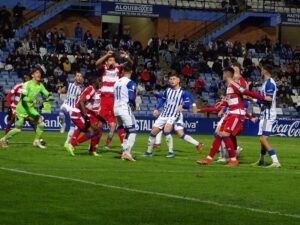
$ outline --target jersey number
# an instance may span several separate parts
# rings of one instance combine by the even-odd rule
[[[121,86],[117,86],[116,89],[116,99],[119,100],[121,99]]]

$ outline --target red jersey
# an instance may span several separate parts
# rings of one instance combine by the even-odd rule
[[[241,75],[239,82],[239,83],[242,87],[246,89],[247,87],[247,82]]]
[[[85,106],[87,113],[91,113],[92,112],[98,114],[100,113],[100,107],[101,93],[100,89],[96,90],[95,90],[93,86],[90,85],[83,91],[79,97],[79,100],[76,102],[74,112],[80,112],[80,106],[79,101],[80,99],[84,99],[87,100],[87,104]]]
[[[19,102],[21,98],[22,93],[23,83],[21,83],[16,85],[15,85],[7,95],[6,98],[7,103],[7,107],[9,108],[11,107],[14,112],[16,108],[16,107]]]
[[[107,95],[113,97],[113,89],[114,85],[121,75],[121,71],[122,67],[121,66],[117,66],[113,69],[112,70],[108,69],[107,65],[105,65],[104,64],[103,69],[104,70],[101,77],[101,91],[103,95]]]

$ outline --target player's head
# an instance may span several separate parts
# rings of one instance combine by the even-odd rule
[[[77,84],[82,83],[83,79],[83,78],[82,74],[78,71],[76,71],[74,77],[75,75],[75,81]]]
[[[41,68],[34,68],[31,72],[31,78],[36,81],[41,81],[42,73],[42,72]]]
[[[115,56],[113,55],[109,55],[111,56],[108,56],[106,60],[106,64],[109,70],[110,69],[114,69],[116,64]]]
[[[263,78],[267,76],[271,76],[271,75],[273,68],[272,64],[268,61],[261,61],[260,63],[261,75]]]
[[[22,79],[24,83],[30,80],[30,76],[26,74],[22,76]]]
[[[241,75],[241,67],[240,63],[236,62],[232,64],[232,68],[234,69],[234,78],[239,79],[240,79]]]
[[[223,80],[227,82],[229,80],[233,79],[234,73],[234,69],[230,67],[226,67],[228,68],[223,69]]]
[[[131,64],[127,62],[127,63],[124,64],[122,68],[122,75],[126,77],[130,78],[132,73],[132,66]]]
[[[98,76],[97,76],[93,74],[89,74],[88,73],[87,78],[89,85],[91,85],[96,89],[98,89],[100,85],[99,83],[99,79]]]
[[[168,80],[169,84],[172,88],[175,87],[179,86],[180,84],[180,76],[176,73],[170,73],[168,76]]]

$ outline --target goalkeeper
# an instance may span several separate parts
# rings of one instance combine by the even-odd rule
[[[3,148],[7,148],[8,146],[7,141],[14,136],[21,132],[22,127],[24,124],[25,120],[29,120],[29,121],[37,126],[34,140],[33,145],[40,148],[47,148],[40,142],[40,138],[44,130],[45,125],[43,121],[43,117],[37,111],[34,106],[39,100],[40,93],[42,94],[47,98],[46,101],[54,100],[50,94],[45,88],[41,81],[42,70],[39,68],[35,68],[31,74],[31,80],[23,84],[23,86],[21,99],[18,104],[16,108],[16,127],[8,132],[4,137],[0,139],[0,143]]]

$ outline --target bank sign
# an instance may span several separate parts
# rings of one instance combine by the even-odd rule
[[[169,17],[170,15],[170,10],[168,6],[142,4],[122,3],[106,2],[102,2],[101,5],[101,10],[102,14],[124,16],[145,17],[151,17],[155,18],[162,17]]]
[[[193,134],[213,135],[219,119],[206,118],[186,118],[184,122],[185,124],[185,129],[186,133]],[[300,137],[300,119],[293,119],[295,120],[287,119],[277,119],[273,125],[272,136],[291,137]],[[45,128],[46,131],[59,131],[61,126],[58,114],[44,114]],[[137,117],[137,129],[139,133],[149,133],[155,121],[155,117]],[[254,124],[247,119],[244,124],[244,129],[242,135],[252,136],[256,136],[258,132],[258,123]],[[4,113],[0,113],[0,130],[5,129],[7,122],[7,115]],[[24,130],[32,130],[28,122],[24,125]],[[67,131],[69,128],[70,122],[70,118],[66,116]],[[105,130],[108,130],[106,126]]]
[[[293,25],[300,26],[300,14],[286,13],[282,13],[281,16],[281,24],[286,25]]]

